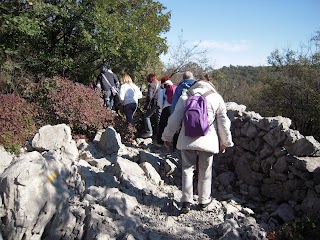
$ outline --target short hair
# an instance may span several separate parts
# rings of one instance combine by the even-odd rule
[[[192,72],[190,71],[186,71],[185,73],[184,71],[183,78],[184,79],[193,79],[194,77]]]
[[[210,76],[207,72],[204,76],[205,79],[210,82],[211,81]]]
[[[121,78],[121,83],[123,84],[127,83],[128,84],[132,83],[132,78],[127,74],[123,74]]]
[[[147,81],[149,82],[153,81],[151,80],[153,79],[157,76],[155,74],[151,73],[147,75]]]
[[[110,64],[107,62],[105,62],[101,65],[100,70],[102,72],[107,72],[110,68]]]

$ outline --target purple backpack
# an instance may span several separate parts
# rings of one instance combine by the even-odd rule
[[[214,92],[212,91],[208,91],[206,92],[202,95],[194,95],[195,93],[189,89],[188,94],[191,95],[187,100],[186,104],[184,120],[185,132],[185,136],[193,137],[197,137],[206,135],[209,130],[210,126],[208,119],[208,112],[206,96]]]

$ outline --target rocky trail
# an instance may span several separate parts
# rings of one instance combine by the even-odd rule
[[[267,239],[267,232],[308,212],[319,212],[320,166],[319,156],[320,152],[319,143],[312,138],[302,136],[296,131],[289,129],[290,121],[281,117],[273,118],[263,118],[257,114],[245,112],[241,105],[228,113],[233,123],[233,135],[236,146],[227,150],[225,154],[216,155],[214,162],[214,176],[212,182],[212,203],[201,211],[197,205],[196,178],[194,182],[195,196],[191,211],[186,214],[180,214],[181,180],[181,163],[179,150],[166,152],[154,144],[153,139],[137,139],[132,145],[122,144],[120,135],[111,127],[98,132],[92,143],[82,139],[76,140],[72,139],[71,128],[64,124],[43,126],[17,157],[0,148],[0,230],[3,239],[10,240],[65,239],[102,240],[113,239],[118,240],[199,239]]]

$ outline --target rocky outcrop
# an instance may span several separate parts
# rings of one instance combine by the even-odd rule
[[[265,118],[254,112],[247,112],[245,106],[228,102],[228,114],[232,122],[232,130],[235,146],[223,154],[215,156],[214,167],[216,173],[213,180],[213,195],[214,199],[205,211],[200,211],[195,204],[188,215],[179,215],[181,191],[181,163],[179,150],[169,153],[155,147],[150,139],[138,139],[135,146],[122,145],[120,136],[112,127],[98,132],[93,142],[82,140],[74,141],[71,136],[71,129],[66,125],[44,126],[18,156],[12,155],[0,148],[0,229],[4,239],[139,239],[265,239],[267,231],[304,213],[319,213],[320,176],[319,163],[319,144],[313,137],[303,136],[297,131],[290,129],[291,120],[283,117]]]
[[[234,103],[227,103],[228,113],[232,122],[232,133],[235,146],[233,149],[228,149],[226,155],[217,157],[215,167],[217,172],[216,185],[228,192],[238,191],[249,199],[260,200],[263,198],[267,201],[273,200],[279,203],[286,203],[298,212],[301,210],[305,213],[320,213],[320,184],[319,180],[320,164],[320,144],[311,136],[303,136],[298,131],[290,129],[291,120],[280,116],[276,117],[262,117],[258,114],[253,112],[247,112],[245,106]]]

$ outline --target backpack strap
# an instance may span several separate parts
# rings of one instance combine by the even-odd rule
[[[211,94],[216,92],[213,92],[215,91],[210,90],[208,91],[201,95],[205,97],[206,97]]]
[[[195,94],[193,90],[189,90],[185,93],[187,93],[187,95],[192,96]]]
[[[203,94],[199,93],[197,93],[204,97],[206,97],[211,94],[216,92],[213,92],[215,91],[209,90]],[[193,90],[188,90],[187,93],[189,96],[192,96],[196,94]]]
[[[199,93],[200,95],[206,98],[207,96],[213,93],[215,93],[215,91],[211,90],[209,90],[203,94]],[[192,90],[188,90],[187,93],[189,96],[189,97],[194,95],[196,93]],[[214,122],[215,120],[210,124],[209,123],[210,127]]]
[[[214,90],[209,90],[202,95],[202,96],[206,97],[205,98],[209,95],[216,92],[212,91]],[[210,124],[208,125],[210,126],[214,124],[215,120],[212,120],[214,121]]]

